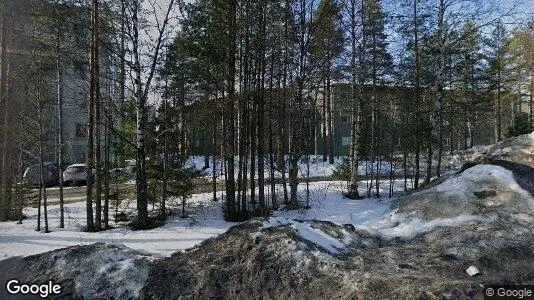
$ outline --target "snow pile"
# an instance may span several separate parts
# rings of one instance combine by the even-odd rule
[[[366,199],[355,201],[340,198],[332,192],[325,192],[323,197],[315,196],[311,204],[312,209],[306,210],[283,212],[276,212],[274,217],[264,222],[262,229],[287,225],[304,232],[303,227],[311,227],[307,222],[315,220],[327,220],[339,225],[350,224],[357,228],[362,229],[387,239],[398,238],[411,239],[420,234],[428,232],[440,227],[456,227],[475,222],[492,222],[496,220],[496,214],[502,212],[511,214],[513,218],[534,221],[534,198],[518,184],[512,172],[502,167],[493,165],[476,165],[434,187],[402,198],[390,200]],[[336,244],[324,238],[310,238],[314,243],[325,249],[330,249]],[[323,191],[335,191],[340,189],[333,183],[314,183],[324,184]],[[347,245],[337,237],[328,236],[340,244]],[[304,224],[294,220],[307,220]]]
[[[55,253],[54,258],[58,259],[54,269],[59,270],[62,278],[72,278],[75,283],[75,290],[86,299],[97,298],[131,299],[137,297],[139,292],[144,285],[148,277],[149,265],[140,254],[125,247],[120,247],[109,245],[97,244],[98,251],[94,251],[89,253],[84,253],[78,258],[77,254],[69,249]]]
[[[437,191],[444,193],[444,195],[463,196],[471,196],[477,187],[477,183],[483,182],[494,183],[495,185],[495,189],[502,190],[511,190],[528,198],[529,196],[528,192],[521,188],[516,181],[512,172],[502,167],[493,165],[481,164],[472,167],[466,170],[459,175],[448,180],[435,187]]]
[[[481,164],[472,167],[459,174],[448,179],[436,186],[420,192],[400,198],[394,202],[393,206],[399,208],[401,212],[409,213],[417,211],[423,215],[425,219],[430,220],[441,218],[453,218],[463,214],[471,214],[482,215],[490,213],[506,213],[511,215],[526,214],[534,216],[534,199],[532,195],[518,184],[512,172],[500,166]]]
[[[459,170],[466,162],[483,162],[490,159],[502,159],[534,167],[534,132],[505,140],[498,143],[486,146],[475,146],[469,149],[460,151],[455,151],[453,154],[445,156],[442,161],[444,167],[455,170]]]
[[[26,257],[16,257],[8,260],[0,261],[0,267],[4,273],[0,272],[0,285],[11,279],[15,279],[27,283],[46,283],[50,281],[61,286],[60,294],[55,298],[94,299],[133,299],[139,297],[139,293],[146,283],[153,258],[123,246],[119,246],[100,243],[84,246],[75,246]],[[0,297],[8,297],[0,290]]]
[[[386,239],[401,238],[408,240],[420,234],[428,232],[440,227],[456,227],[468,223],[476,221],[490,221],[494,219],[486,218],[469,214],[462,214],[456,217],[450,218],[440,218],[429,221],[423,219],[412,214],[399,213],[396,211],[388,211],[382,214],[384,208],[378,205],[373,209],[365,211],[374,217],[367,218],[364,222],[352,222],[336,225],[352,225],[356,228],[365,230],[371,233]],[[298,236],[308,241],[333,254],[338,254],[345,251],[347,246],[355,239],[347,232],[335,233],[335,238],[331,232],[325,232],[318,228],[314,228],[312,223],[305,221],[295,220],[279,217],[274,217],[265,221],[254,238],[260,235],[262,231],[268,228],[276,228],[288,225],[293,228]]]

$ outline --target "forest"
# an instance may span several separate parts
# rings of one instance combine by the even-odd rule
[[[311,184],[310,165],[319,161],[332,165],[337,178],[348,182],[342,192],[345,198],[357,199],[388,196],[380,193],[381,176],[403,179],[403,191],[420,188],[445,173],[442,157],[477,145],[493,143],[533,131],[534,18],[530,1],[405,0],[401,1],[371,0],[166,0],[89,0],[4,0],[0,2],[1,15],[0,84],[1,195],[0,221],[13,220],[21,222],[31,189],[23,184],[24,169],[33,163],[39,166],[37,230],[50,231],[47,212],[46,163],[57,163],[61,229],[64,225],[63,172],[69,163],[85,163],[86,181],[86,221],[83,229],[89,232],[107,230],[120,216],[118,208],[120,173],[128,161],[132,162],[136,215],[130,227],[144,230],[161,224],[169,214],[168,199],[180,199],[183,211],[201,173],[187,163],[194,156],[202,156],[205,169],[212,165],[211,174],[204,174],[205,183],[213,192],[213,201],[222,201],[226,221],[242,221],[259,216],[268,217],[275,211],[309,207],[309,191],[301,196],[298,187]],[[338,132],[338,123],[346,127],[343,137]],[[67,153],[79,146],[79,156]],[[368,183],[364,189],[357,187],[363,179]],[[340,150],[338,139],[342,138],[345,147]],[[381,173],[382,165],[391,170]]]
[[[388,299],[533,299],[534,273],[534,0],[0,0],[0,299]]]

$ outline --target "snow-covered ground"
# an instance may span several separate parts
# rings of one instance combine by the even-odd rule
[[[100,242],[115,244],[122,244],[133,249],[146,251],[157,256],[168,256],[174,252],[194,246],[206,239],[222,233],[235,224],[226,222],[222,218],[222,211],[221,202],[211,202],[211,194],[201,194],[193,196],[188,205],[189,218],[184,219],[177,217],[171,217],[163,227],[145,231],[131,231],[128,227],[110,222],[116,228],[96,233],[88,233],[81,231],[86,222],[85,202],[66,204],[65,209],[65,229],[59,229],[59,205],[50,206],[48,211],[49,223],[51,232],[47,234],[35,231],[37,219],[37,208],[25,208],[23,213],[29,217],[24,220],[22,225],[11,222],[0,223],[0,260],[12,256],[23,256],[35,254],[73,245],[82,245]],[[123,209],[133,209],[134,201],[129,203],[125,201]]]
[[[132,231],[124,225],[114,224],[114,229],[96,233],[87,233],[82,231],[85,220],[85,202],[66,204],[65,215],[65,229],[59,229],[59,206],[51,206],[48,213],[51,232],[47,234],[35,231],[37,209],[28,207],[23,212],[29,217],[20,225],[13,222],[0,223],[0,260],[8,257],[31,255],[73,245],[81,245],[102,242],[113,244],[122,244],[133,249],[145,251],[156,256],[168,256],[174,252],[189,248],[200,243],[204,240],[222,233],[235,224],[223,221],[222,202],[213,202],[211,193],[193,195],[192,199],[188,200],[187,211],[190,218],[183,219],[177,216],[171,217],[163,227],[145,231]],[[338,224],[352,224],[356,227],[387,237],[411,237],[418,233],[430,230],[437,226],[453,226],[475,219],[470,215],[461,216],[456,219],[436,220],[429,222],[408,215],[396,213],[390,209],[391,199],[374,199],[354,200],[344,199],[341,192],[345,186],[343,182],[324,181],[310,183],[310,208],[291,211],[279,211],[265,224],[293,223],[297,220],[328,220]],[[308,237],[316,236],[318,232],[306,230],[306,225],[295,225],[299,231]],[[123,202],[122,210],[133,209],[135,201]],[[404,187],[401,179],[394,182],[394,190],[399,191]],[[300,201],[305,201],[305,184],[300,184]],[[389,185],[385,182],[381,183],[382,194],[387,195]],[[361,181],[360,190],[364,190],[367,184]]]
[[[517,184],[511,172],[499,166],[487,165],[477,165],[455,176],[432,188],[409,196],[423,199],[415,202],[436,201],[440,202],[441,197],[454,197],[446,201],[457,208],[441,203],[444,207],[430,219],[416,212],[418,208],[417,203],[408,202],[409,210],[400,211],[391,209],[392,198],[353,200],[343,198],[341,191],[345,189],[346,183],[335,181],[310,182],[309,199],[310,209],[303,209],[288,211],[276,211],[273,217],[264,222],[264,227],[270,227],[291,224],[300,236],[334,251],[343,245],[343,241],[333,241],[305,221],[320,220],[329,221],[339,224],[352,224],[355,228],[359,228],[388,239],[397,237],[410,238],[438,227],[451,227],[478,220],[488,220],[484,216],[471,214],[475,211],[463,207],[460,203],[466,199],[475,204],[477,198],[471,194],[479,188],[477,182],[483,183],[494,182],[491,186],[498,190],[497,198],[491,200],[503,203],[512,199],[523,199],[521,203],[534,207],[534,198]],[[66,204],[65,215],[65,229],[58,229],[59,209],[57,205],[49,207],[49,222],[52,232],[47,234],[35,231],[37,209],[27,207],[24,212],[29,217],[20,225],[13,222],[0,223],[0,260],[12,256],[25,256],[73,245],[80,245],[101,242],[113,244],[122,244],[133,249],[145,251],[155,256],[168,256],[172,253],[192,247],[211,237],[222,233],[235,224],[224,221],[221,201],[213,202],[211,193],[195,194],[188,202],[187,207],[188,218],[183,219],[178,216],[172,216],[163,227],[145,231],[132,231],[124,225],[113,223],[114,229],[96,233],[87,233],[82,231],[85,220],[85,202]],[[133,211],[136,201],[123,201],[120,211]],[[299,184],[299,202],[305,204],[306,184]],[[395,180],[392,189],[400,192],[403,188],[403,180]],[[389,182],[383,181],[380,186],[382,195],[388,195]],[[366,189],[367,182],[360,182],[360,193]],[[430,193],[436,193],[429,199],[425,200]]]
[[[344,157],[336,157],[334,160],[334,164],[329,164],[329,161],[324,162],[321,155],[317,156],[310,156],[309,171],[309,177],[330,177],[337,165],[343,163]],[[376,174],[377,166],[380,175],[389,175],[391,171],[391,164],[387,162],[373,162],[368,161],[364,162],[360,162],[358,168],[358,172],[360,175],[369,174]],[[202,171],[206,174],[206,178],[211,178],[213,170],[212,158],[210,156],[209,161],[210,167],[205,169],[204,168],[205,156],[191,156],[186,165]],[[299,172],[299,177],[303,178],[307,176],[308,172],[308,163],[303,159],[301,159],[298,164]],[[217,165],[215,170],[218,180],[223,180],[224,176],[221,173],[221,161],[217,159]],[[270,172],[270,166],[267,157],[265,160],[265,178],[269,178]],[[401,176],[401,165],[397,166],[394,166],[394,173]],[[281,178],[282,173],[275,169],[274,174],[275,178]],[[237,179],[238,169],[238,159],[236,156],[235,175]]]

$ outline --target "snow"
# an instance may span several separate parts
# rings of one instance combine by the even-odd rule
[[[145,284],[148,277],[149,270],[149,266],[141,260],[142,256],[137,255],[127,248],[123,249],[106,249],[102,251],[92,252],[84,257],[82,262],[78,262],[75,257],[60,257],[56,264],[64,277],[75,277],[76,288],[86,299],[93,298],[133,299],[137,297],[140,290]],[[115,287],[109,291],[108,286]]]
[[[309,176],[312,178],[318,178],[331,177],[336,166],[337,165],[343,163],[344,157],[336,157],[334,160],[334,164],[330,164],[327,160],[325,163],[322,159],[322,155],[312,155],[309,159]],[[363,162],[359,162],[358,168],[358,172],[360,175],[369,174],[375,174],[378,166],[380,175],[390,175],[391,164],[387,162],[377,162],[365,161]],[[210,168],[204,169],[204,156],[191,156],[186,163],[186,167],[192,167],[205,173],[206,178],[211,179],[213,170],[212,157],[209,157]],[[302,178],[306,177],[308,173],[308,165],[305,159],[301,159],[298,164],[299,173],[299,177]],[[224,180],[224,175],[221,175],[221,163],[219,159],[217,159],[216,174],[218,180]],[[266,157],[265,162],[265,178],[269,178],[270,172],[269,160]],[[235,176],[237,176],[239,167],[238,162],[238,157],[235,157],[236,164],[235,165]],[[282,173],[275,169],[274,174],[275,178],[281,178]],[[397,175],[400,175],[401,169],[397,167],[396,170]]]
[[[397,221],[389,223],[396,225],[389,228],[387,226],[377,230],[380,234],[388,238],[399,237],[409,239],[419,234],[427,232],[439,227],[456,227],[466,223],[478,220],[487,220],[484,218],[468,214],[462,214],[456,217],[443,219],[441,218],[429,221],[425,221],[418,218],[412,218],[404,214],[395,214],[392,219]]]
[[[336,239],[325,233],[319,229],[312,228],[309,223],[301,223],[297,222],[290,225],[296,230],[297,235],[304,239],[309,241],[317,245],[331,253],[339,253],[341,249],[344,249],[346,245],[340,242]]]
[[[502,186],[512,190],[522,195],[529,196],[528,192],[521,188],[514,178],[514,176],[512,172],[502,167],[493,165],[481,164],[467,169],[458,176],[450,179],[437,186],[436,190],[446,194],[444,195],[462,196],[473,193],[472,183],[485,180],[487,181],[491,180],[497,182]]]
[[[340,225],[351,224],[357,228],[376,234],[386,239],[399,238],[411,239],[419,234],[427,232],[439,227],[454,227],[469,222],[486,219],[473,215],[465,214],[452,218],[439,219],[428,221],[421,219],[417,215],[400,213],[395,210],[391,210],[390,205],[393,199],[373,199],[369,198],[361,200],[342,199],[334,192],[330,192],[322,199],[315,199],[309,210],[282,212],[275,212],[276,217],[265,221],[260,231],[266,228],[290,224],[300,232],[302,228],[299,220],[328,220]],[[329,244],[335,248],[342,249],[341,244],[334,244],[331,240],[312,239],[310,240],[332,252],[330,247],[324,245]],[[324,189],[339,190],[340,186],[334,188],[326,186],[336,184],[331,182],[320,182],[316,185],[324,185]]]
[[[280,217],[272,217],[265,221],[263,226],[260,229],[260,230],[272,227],[277,227],[287,225],[291,225],[291,226],[299,237],[312,243],[319,246],[330,253],[337,254],[343,251],[350,242],[352,240],[349,238],[345,238],[342,242],[335,238],[327,234],[320,229],[311,227],[311,224],[306,222],[301,222]],[[348,234],[344,235],[348,237]]]
[[[486,157],[502,157],[500,156],[509,157],[518,154],[526,154],[527,156],[534,155],[534,130],[532,133],[512,138],[490,145],[479,145],[465,150],[455,151],[453,154],[444,156],[442,160],[443,165],[445,168],[449,168],[457,170],[460,169],[463,164],[469,161],[475,161],[480,160]],[[532,162],[532,157],[528,161]]]
[[[222,206],[220,202],[213,203],[211,193],[194,195],[189,201],[188,210],[189,218],[183,219],[177,216],[171,217],[163,227],[144,231],[132,231],[126,226],[109,222],[117,228],[95,233],[84,232],[82,226],[86,223],[85,202],[79,202],[65,205],[65,229],[59,229],[59,205],[49,206],[48,212],[50,233],[36,232],[37,208],[25,208],[23,213],[29,217],[20,224],[13,222],[0,223],[0,260],[13,256],[26,256],[53,250],[74,245],[85,245],[99,242],[123,245],[133,249],[144,251],[156,256],[168,256],[172,253],[192,247],[209,238],[219,235],[235,224],[226,222],[222,218]],[[134,207],[134,201],[129,202],[125,201],[123,209],[128,210]]]
[[[85,223],[85,202],[66,204],[65,213],[66,229],[59,229],[59,209],[57,205],[49,207],[49,221],[52,232],[47,234],[35,231],[37,209],[28,207],[23,212],[29,217],[20,225],[13,222],[0,223],[0,260],[12,256],[26,256],[73,245],[81,245],[101,242],[126,246],[133,249],[144,251],[155,256],[168,256],[174,253],[194,246],[209,238],[219,235],[235,224],[224,221],[221,201],[213,202],[211,193],[193,195],[188,201],[186,210],[190,217],[183,219],[173,215],[163,227],[144,231],[132,231],[124,225],[112,223],[113,229],[96,233],[87,233],[82,231],[82,227]],[[393,199],[371,198],[359,200],[344,199],[341,192],[345,187],[345,183],[337,181],[310,182],[310,209],[302,209],[287,211],[275,211],[273,217],[266,220],[257,235],[267,228],[290,224],[298,236],[333,254],[341,252],[351,242],[349,233],[342,237],[334,237],[314,226],[312,220],[330,221],[338,225],[349,224],[387,239],[398,238],[409,239],[439,227],[453,227],[472,222],[492,221],[482,216],[464,213],[456,214],[450,218],[436,218],[432,220],[425,220],[417,212],[405,213],[390,209]],[[511,172],[499,166],[487,165],[477,165],[433,188],[444,194],[460,198],[473,192],[473,186],[469,183],[492,178],[499,181],[503,188],[511,189],[528,197],[534,206],[534,199],[518,185]],[[305,184],[299,184],[299,202],[304,206],[306,202]],[[135,204],[133,200],[123,202],[121,210],[133,210]],[[403,187],[403,180],[394,180],[393,185],[395,191],[401,191]],[[386,195],[389,185],[387,181],[382,181],[381,186],[381,195]],[[366,189],[367,183],[362,181],[359,185],[360,193]],[[278,195],[283,194],[278,185]],[[432,189],[419,192],[426,193]],[[219,199],[223,193],[218,193]]]

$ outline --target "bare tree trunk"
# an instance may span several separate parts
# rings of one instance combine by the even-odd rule
[[[323,129],[322,127],[323,143],[323,162],[326,162],[328,159],[329,148],[328,135],[329,135],[328,130],[329,126],[327,125],[328,121],[328,117],[327,106],[329,105],[328,100],[327,93],[327,84],[325,79],[324,83],[323,94],[322,117]]]
[[[217,137],[218,133],[217,126],[217,121],[215,121],[211,124],[213,124],[213,138],[212,169],[212,175],[213,195],[213,201],[217,201],[217,177],[216,173],[217,165],[216,161],[217,153],[217,144],[218,142]]]
[[[23,162],[22,158],[23,154],[23,147],[22,142],[21,140],[20,147],[19,155],[18,168],[18,180],[21,184],[18,185],[19,190],[18,197],[19,202],[18,213],[18,220],[17,224],[22,224],[23,218],[24,196],[23,174]]]
[[[95,33],[94,56],[94,69],[95,75],[94,79],[95,89],[95,120],[94,124],[95,128],[95,167],[96,171],[95,175],[96,193],[95,202],[96,200],[95,213],[95,230],[98,231],[102,230],[102,201],[101,197],[102,191],[102,174],[101,145],[101,102],[100,79],[99,43],[99,14],[98,7],[95,11],[94,29]]]
[[[113,117],[114,116],[110,115],[109,122],[105,128],[104,136],[105,140],[104,149],[104,170],[103,174],[104,186],[104,197],[103,220],[103,229],[109,229],[109,209],[110,187],[110,182],[109,178],[110,170],[110,154],[111,150],[110,135],[110,128],[112,131],[113,125]],[[107,110],[111,112],[111,106],[108,100]]]
[[[346,196],[351,199],[356,199],[360,197],[358,189],[358,169],[360,129],[359,126],[359,105],[360,105],[358,97],[361,97],[362,89],[361,85],[357,86],[358,84],[356,59],[358,50],[356,46],[357,40],[356,32],[357,28],[357,21],[356,16],[357,12],[356,5],[356,0],[350,0],[350,21],[351,62],[351,122],[351,140],[350,153],[351,175],[348,192]],[[360,47],[361,50],[364,47]],[[358,90],[360,94],[358,96]]]
[[[141,75],[141,71],[139,47],[139,27],[138,12],[140,8],[138,0],[133,0],[132,16],[133,38],[132,48],[134,80],[134,92],[136,100],[136,140],[137,154],[136,166],[137,208],[137,220],[140,227],[144,228],[148,227],[148,190],[146,172],[146,145],[145,141],[146,111],[146,99],[142,88]]]
[[[420,60],[418,26],[418,12],[417,1],[419,0],[413,0],[414,26],[414,40],[415,62],[415,93],[416,117],[420,115],[421,98],[420,81]],[[416,190],[419,186],[420,172],[420,159],[421,137],[420,133],[421,131],[421,121],[418,119],[416,119],[416,123],[419,130],[416,135],[415,164],[415,179],[414,187]]]
[[[237,0],[229,0],[229,8],[227,17],[229,27],[228,64],[227,101],[226,108],[227,126],[225,159],[227,164],[228,172],[226,186],[227,210],[227,219],[230,221],[235,221],[238,217],[236,213],[235,185],[234,168],[235,142],[234,98],[235,94],[236,50],[237,31],[236,26]]]
[[[90,90],[89,109],[88,124],[87,147],[87,160],[86,164],[87,170],[87,189],[86,196],[87,226],[86,230],[90,232],[96,231],[93,216],[93,209],[92,205],[93,201],[93,196],[92,192],[93,184],[93,176],[92,171],[93,167],[94,143],[94,118],[95,96],[95,77],[97,76],[95,72],[95,61],[96,57],[95,52],[95,48],[97,37],[96,24],[98,5],[98,0],[92,0],[92,26],[91,57],[90,80]]]
[[[6,10],[5,5],[0,5],[0,9],[2,13],[0,17],[0,87],[0,124],[4,124],[5,120],[8,117],[4,114],[7,100],[5,87],[7,83],[6,61],[7,61],[7,24],[5,13]],[[4,183],[4,176],[5,170],[3,162],[3,158],[5,155],[6,150],[4,146],[5,141],[2,141],[1,148],[0,148],[2,160],[0,163],[0,222],[6,221],[8,217],[7,204],[3,191]],[[3,132],[7,128],[2,128]]]
[[[242,217],[241,212],[246,210],[246,199],[248,192],[248,182],[247,178],[248,164],[248,158],[247,154],[250,138],[248,135],[248,127],[247,123],[249,110],[247,106],[248,102],[237,95],[238,107],[238,112],[237,129],[238,133],[236,143],[238,158],[238,174],[236,208],[236,215],[240,218]]]
[[[427,159],[426,163],[427,163],[426,169],[425,184],[427,184],[430,182],[432,174],[432,166],[433,148],[432,133],[433,129],[432,122],[432,118],[430,115],[428,116],[429,122],[428,120],[429,127],[427,130]],[[429,115],[433,113],[429,112]]]
[[[261,67],[259,88],[260,90],[259,100],[257,106],[257,143],[258,165],[258,198],[262,216],[266,216],[265,195],[265,183],[264,172],[265,166],[264,155],[265,157],[264,148],[265,139],[264,134],[264,125],[265,91],[266,57],[265,59],[266,51],[266,19],[265,4],[262,0],[261,25],[261,52],[260,63]]]
[[[437,164],[436,168],[438,177],[440,176],[441,160],[443,153],[443,144],[444,122],[445,97],[444,92],[446,50],[445,39],[445,22],[444,18],[445,10],[445,0],[440,0],[440,5],[438,15],[438,34],[439,54],[438,65],[439,71],[437,82],[437,114],[438,122],[437,126],[438,132],[438,143]],[[430,173],[425,181],[429,182],[431,175],[431,166],[427,169]],[[432,162],[430,157],[428,161]]]
[[[289,176],[290,198],[290,208],[294,209],[298,207],[298,203],[297,190],[299,182],[298,175],[298,164],[299,160],[302,155],[303,137],[302,133],[304,129],[302,119],[302,105],[304,97],[304,86],[306,71],[305,72],[307,51],[306,50],[306,31],[307,27],[306,20],[306,0],[299,0],[299,16],[298,33],[299,37],[298,62],[297,89],[297,93],[295,97],[292,97],[291,106],[290,124],[289,159]]]
[[[63,117],[63,102],[62,79],[62,71],[60,61],[60,48],[61,34],[60,29],[58,29],[57,36],[56,54],[57,82],[57,94],[58,116],[58,157],[59,179],[59,193],[60,215],[60,223],[59,227],[64,229],[64,201],[63,188],[64,184],[63,179]]]
[[[327,139],[328,147],[328,160],[329,164],[334,164],[334,151],[333,146],[334,148],[333,137],[333,128],[332,107],[333,103],[332,102],[332,93],[331,88],[332,90],[331,79],[331,67],[329,62],[327,67],[326,90],[326,96],[327,102],[326,113],[327,113],[326,117],[327,121],[326,120],[328,131],[327,129],[328,135]]]
[[[251,102],[251,110],[250,108],[251,115],[247,119],[246,123],[248,128],[248,139],[251,144],[247,145],[250,149],[250,200],[253,205],[253,209],[256,209],[256,187],[255,182],[256,168],[257,140],[257,122],[255,121],[257,118],[257,104],[254,102],[258,102],[255,95]],[[246,210],[246,204],[242,207]],[[243,153],[249,153],[248,150]],[[245,179],[245,187],[247,181]],[[245,160],[246,163],[249,160]],[[243,212],[247,212],[244,209]]]
[[[160,204],[160,217],[165,219],[167,215],[166,210],[167,188],[168,182],[168,136],[167,131],[169,130],[168,125],[168,116],[167,112],[168,106],[168,97],[169,93],[168,86],[168,75],[166,72],[164,85],[165,84],[163,100],[163,153],[163,163],[162,194],[162,198]]]
[[[43,121],[44,123],[43,116],[43,101],[40,89],[41,89],[40,84],[38,84],[38,99],[39,105],[38,109],[39,129],[39,187],[40,191],[42,190],[43,211],[44,215],[44,232],[46,233],[50,232],[49,229],[48,223],[47,204],[46,183],[44,179],[44,164],[43,160],[44,155],[43,142],[44,136]],[[39,223],[38,228],[41,227]]]
[[[502,119],[501,98],[501,73],[500,68],[497,73],[497,100],[495,106],[495,118],[496,122],[495,135],[495,142],[498,142],[502,140]]]
[[[121,112],[124,108],[125,95],[126,73],[126,36],[126,28],[125,24],[127,20],[126,19],[126,7],[125,0],[121,0],[121,7],[120,40],[120,48],[119,53],[120,57],[119,68],[120,70],[118,79],[119,83],[119,103],[118,107]],[[123,118],[121,113],[117,114],[119,125],[122,129],[123,125]],[[118,139],[118,149],[123,149],[123,143],[122,139]],[[123,163],[122,158],[121,156],[121,163]]]
[[[286,176],[286,164],[285,160],[286,148],[286,142],[289,138],[287,132],[289,128],[286,131],[286,120],[287,108],[286,103],[291,99],[291,95],[288,96],[288,78],[289,56],[289,34],[290,12],[290,5],[289,0],[285,0],[285,7],[284,11],[285,15],[284,22],[284,46],[283,69],[282,92],[281,114],[281,126],[279,126],[279,147],[278,151],[277,164],[281,172],[282,186],[283,188],[284,204],[289,206],[289,199]]]
[[[131,10],[132,44],[132,49],[133,65],[132,69],[134,76],[134,93],[136,101],[135,105],[136,111],[136,164],[137,214],[137,223],[140,228],[146,229],[149,225],[148,210],[148,191],[146,161],[146,135],[147,116],[146,105],[151,83],[154,77],[159,57],[159,53],[163,42],[163,38],[175,0],[168,1],[166,12],[163,20],[158,27],[158,33],[154,47],[152,48],[150,65],[147,69],[148,73],[144,86],[141,80],[140,47],[139,22],[138,13],[141,8],[139,0],[132,0]],[[152,6],[157,4],[150,3]]]
[[[1,27],[0,72],[0,114],[2,118],[0,123],[3,127],[2,137],[3,139],[1,147],[0,178],[0,221],[7,221],[10,217],[10,203],[9,196],[7,191],[10,179],[8,174],[10,169],[8,165],[9,161],[10,148],[9,129],[11,114],[9,110],[8,96],[9,88],[9,57],[7,53],[8,45],[12,33],[9,32],[8,24],[9,24],[8,18],[5,14],[7,3],[3,3],[3,5],[0,5],[3,13],[1,17]]]
[[[269,178],[270,182],[271,202],[271,207],[274,211],[278,208],[277,201],[275,176],[274,152],[275,152],[273,138],[274,140],[273,123],[273,104],[274,64],[274,55],[271,55],[270,73],[269,80],[269,105],[268,109],[269,117],[268,115],[269,121],[269,143],[268,147],[269,159]]]

